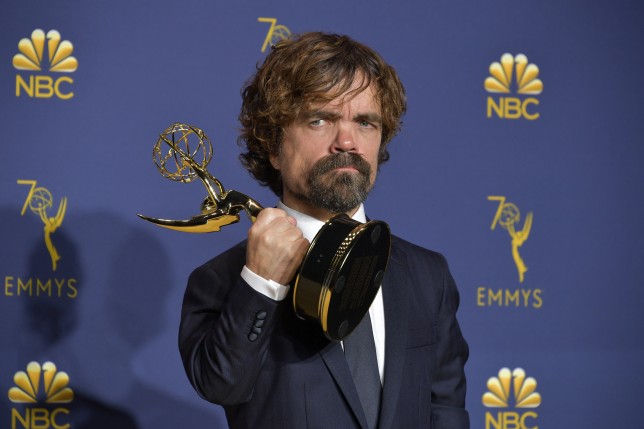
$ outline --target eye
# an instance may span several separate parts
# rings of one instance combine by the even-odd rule
[[[309,122],[309,126],[310,125],[314,127],[319,127],[325,124],[327,122],[323,119],[314,119]]]
[[[378,129],[378,124],[370,121],[368,120],[360,120],[359,122],[358,120],[358,125],[360,128],[373,129]]]

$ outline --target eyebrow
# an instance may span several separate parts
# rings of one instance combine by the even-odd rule
[[[314,118],[326,119],[328,120],[337,119],[341,117],[340,113],[330,111],[322,110],[312,110],[310,111],[304,112],[301,116],[302,119],[307,120]]]
[[[382,124],[383,120],[381,115],[374,113],[366,113],[364,114],[359,114],[354,117],[355,122],[356,121],[364,121],[372,123]]]
[[[328,120],[335,120],[340,118],[341,114],[336,112],[324,110],[313,110],[311,111],[305,112],[300,116],[304,120],[308,120],[312,118],[316,118]],[[376,113],[362,113],[354,116],[353,120],[358,122],[363,121],[374,123],[382,124],[383,121],[382,116]]]

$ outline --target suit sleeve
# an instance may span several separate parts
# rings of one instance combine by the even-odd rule
[[[432,386],[432,427],[439,429],[469,429],[469,417],[465,407],[466,382],[464,370],[464,366],[469,356],[468,346],[463,336],[456,318],[456,314],[459,304],[459,294],[454,280],[450,272],[445,258],[439,254],[443,274],[442,291],[437,327],[437,333],[436,364]]]
[[[189,278],[184,298],[179,335],[179,348],[186,373],[192,385],[202,398],[221,405],[232,405],[246,402],[252,397],[254,385],[260,371],[268,349],[270,333],[274,326],[278,303],[251,288],[241,277],[240,273],[243,265],[244,249],[239,246],[194,271]]]

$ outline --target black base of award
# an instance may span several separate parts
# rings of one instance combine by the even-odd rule
[[[304,259],[294,283],[293,302],[295,312],[300,318],[319,323],[326,337],[337,342],[351,333],[366,314],[382,283],[389,257],[391,237],[388,225],[380,221],[371,221],[363,224],[343,214],[334,217],[325,224],[315,237]]]

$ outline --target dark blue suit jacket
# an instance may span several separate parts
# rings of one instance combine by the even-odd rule
[[[188,378],[201,397],[224,406],[231,429],[244,428],[326,428],[331,429],[366,428],[365,417],[340,343],[329,342],[323,335],[319,326],[298,319],[293,313],[291,299],[276,302],[253,290],[240,276],[245,258],[245,241],[198,268],[190,276],[184,300],[179,337],[179,347]],[[469,428],[469,418],[464,408],[466,387],[464,369],[469,350],[455,317],[460,297],[443,256],[394,237],[390,260],[383,286],[385,318],[385,368],[379,429],[415,428],[456,429]]]

